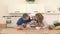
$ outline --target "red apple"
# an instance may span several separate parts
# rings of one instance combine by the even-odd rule
[[[17,27],[17,30],[23,30],[23,27]]]

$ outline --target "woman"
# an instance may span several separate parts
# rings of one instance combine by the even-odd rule
[[[37,25],[39,27],[45,28],[47,24],[45,23],[44,22],[44,17],[41,13],[37,13],[36,15]]]

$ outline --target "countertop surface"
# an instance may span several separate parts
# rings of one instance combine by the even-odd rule
[[[17,34],[22,33],[22,34],[29,33],[36,33],[34,34],[39,33],[52,33],[56,34],[56,33],[60,34],[60,30],[54,30],[42,29],[38,30],[34,29],[28,29],[22,30],[18,30],[15,28],[8,28],[4,29],[0,32],[3,33],[7,34],[5,33],[9,34],[8,33],[12,34],[16,34],[19,33]]]

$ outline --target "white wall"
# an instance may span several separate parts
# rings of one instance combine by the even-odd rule
[[[5,15],[11,16],[11,14],[9,14],[7,8],[8,10],[8,4],[12,4],[16,3],[19,4],[23,4],[28,3],[24,1],[26,0],[0,0],[0,23],[5,23],[5,21],[6,19],[1,16],[5,16],[3,15],[7,16]],[[58,9],[56,8],[60,7],[60,0],[36,0],[35,4],[36,3],[37,5],[37,3],[46,5],[45,6],[45,11],[51,10],[49,11],[54,11],[58,12]],[[50,25],[54,20],[60,20],[60,15],[45,15],[44,13],[45,19]],[[18,18],[12,18],[13,24],[15,27],[15,24]],[[16,15],[15,13],[14,15]],[[19,15],[20,15],[20,14],[19,13]]]
[[[36,0],[34,4],[43,4],[45,6],[46,12],[47,10],[54,11],[58,11],[58,7],[60,7],[60,0]],[[29,4],[24,0],[10,0],[9,3],[10,4]]]

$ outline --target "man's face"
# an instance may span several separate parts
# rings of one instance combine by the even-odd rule
[[[28,20],[29,18],[30,17],[25,17],[24,20]]]

